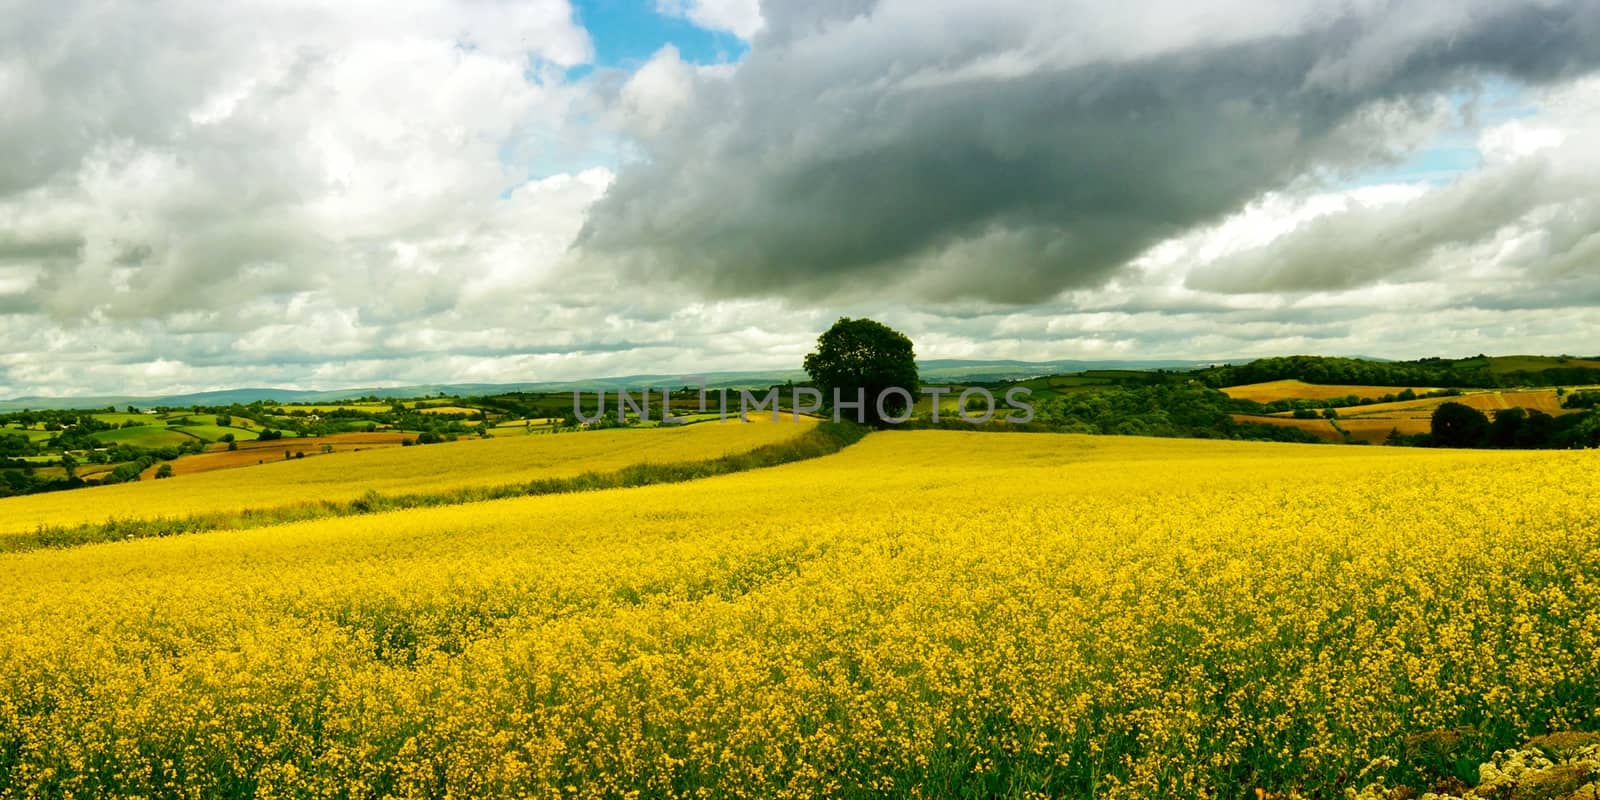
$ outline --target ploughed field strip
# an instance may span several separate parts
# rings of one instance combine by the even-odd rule
[[[1332,796],[1381,781],[1418,783],[1549,730],[1596,728],[1600,706],[1600,452],[1480,452],[943,431],[886,431],[828,457],[686,483],[369,514],[268,528],[0,555],[0,795],[705,796],[1056,796],[1155,797]],[[1412,745],[1449,738],[1453,750]]]
[[[1280,380],[1260,383],[1224,387],[1219,390],[1233,398],[1266,403],[1279,400],[1294,399],[1309,399],[1314,400],[1341,399],[1353,396],[1360,398],[1376,398],[1399,393],[1408,387],[1331,384],[1314,384],[1296,380]],[[1409,387],[1418,394],[1435,391],[1429,387]]]

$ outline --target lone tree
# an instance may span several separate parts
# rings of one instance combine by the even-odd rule
[[[1437,408],[1431,418],[1431,431],[1434,444],[1444,447],[1461,448],[1483,447],[1486,443],[1491,432],[1490,422],[1483,412],[1461,403],[1445,402]]]
[[[846,317],[840,319],[819,337],[816,351],[805,356],[803,365],[813,384],[822,393],[824,405],[832,410],[836,394],[841,403],[854,403],[859,393],[865,401],[861,417],[881,427],[888,423],[884,417],[899,418],[907,411],[908,400],[914,399],[920,387],[912,342],[904,335],[878,322],[868,319],[851,319]],[[883,393],[891,389],[903,389],[905,393],[895,392]],[[880,414],[879,396],[883,394]]]

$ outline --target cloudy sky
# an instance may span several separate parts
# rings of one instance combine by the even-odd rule
[[[924,358],[1215,358],[1297,353],[1385,356],[1600,353],[1600,0],[1342,0],[566,0],[419,2],[392,0],[0,0],[0,395],[144,394],[258,385],[317,388],[459,381],[506,382],[636,373],[796,366],[819,332],[840,315],[871,315],[907,332]]]

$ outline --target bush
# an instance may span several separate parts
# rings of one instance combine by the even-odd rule
[[[1600,391],[1585,390],[1567,394],[1562,401],[1562,407],[1570,409],[1591,409],[1600,406]]]
[[[119,465],[103,478],[101,482],[107,484],[113,484],[140,480],[141,473],[155,462],[151,456],[143,456],[137,460]]]

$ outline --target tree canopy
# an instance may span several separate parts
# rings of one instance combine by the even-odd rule
[[[1483,412],[1461,403],[1447,402],[1440,405],[1431,416],[1431,430],[1434,442],[1437,446],[1466,448],[1481,447],[1488,438],[1491,430],[1490,422]]]
[[[866,400],[861,418],[881,426],[907,412],[908,396],[913,402],[920,388],[919,376],[912,341],[903,334],[873,320],[843,317],[819,337],[816,350],[805,357],[803,365],[815,388],[822,392],[824,406],[832,410],[836,394],[841,403],[854,403],[859,393]],[[902,388],[906,394],[887,391]]]

